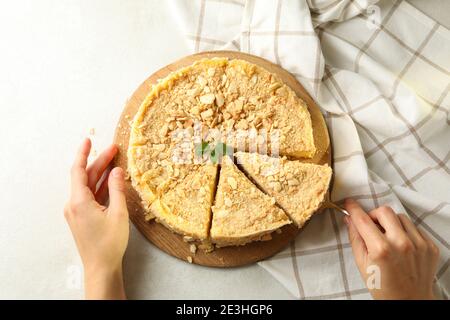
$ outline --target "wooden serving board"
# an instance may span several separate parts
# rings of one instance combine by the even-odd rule
[[[152,243],[165,252],[186,262],[188,255],[192,257],[195,264],[214,267],[231,267],[244,265],[256,262],[267,258],[282,250],[296,237],[300,230],[291,224],[282,228],[282,234],[273,233],[271,240],[254,242],[244,246],[234,247],[217,248],[212,252],[206,253],[199,249],[195,255],[190,252],[189,244],[184,241],[181,236],[172,232],[162,225],[154,221],[146,222],[144,218],[144,212],[140,204],[140,199],[137,193],[133,188],[130,181],[126,181],[127,202],[131,220],[139,231]],[[315,141],[318,151],[317,156],[307,161],[319,164],[331,164],[331,148],[326,124],[318,107],[306,91],[292,75],[277,65],[259,57],[239,52],[225,51],[214,51],[195,54],[183,58],[157,71],[141,84],[127,102],[116,129],[114,141],[119,147],[119,153],[115,160],[115,165],[127,170],[127,152],[130,129],[130,123],[142,102],[158,79],[164,78],[170,73],[193,63],[199,59],[217,57],[226,57],[230,59],[242,59],[260,66],[272,73],[277,74],[283,82],[293,89],[299,97],[305,101],[311,114]]]

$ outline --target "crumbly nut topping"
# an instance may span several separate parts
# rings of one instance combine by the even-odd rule
[[[310,153],[314,152],[314,145],[312,137],[311,119],[303,102],[297,97],[293,91],[281,82],[278,78],[259,67],[240,60],[213,59],[199,62],[178,72],[159,83],[154,89],[154,97],[148,98],[148,105],[160,105],[165,108],[163,112],[157,108],[148,108],[149,112],[140,114],[141,116],[133,126],[140,128],[142,135],[158,136],[162,139],[169,137],[171,132],[178,128],[187,128],[196,120],[203,121],[209,128],[217,128],[222,131],[254,128],[260,130],[264,129],[269,135],[275,129],[280,129],[280,152],[295,155],[303,152]],[[165,91],[157,92],[158,86],[164,86],[167,82],[169,94]],[[158,125],[158,118],[169,123],[162,125]],[[157,135],[153,135],[152,126],[158,129]],[[293,121],[296,125],[292,126]]]
[[[291,161],[284,158],[273,158],[266,156],[241,152],[234,154],[241,165],[248,175],[250,175],[265,192],[273,197],[280,206],[288,213],[291,218],[298,226],[302,226],[320,206],[324,200],[328,188],[332,173],[331,168],[326,165],[319,165],[297,161]]]
[[[231,162],[226,162],[222,167],[217,190],[215,207],[212,207],[213,215],[212,227],[210,233],[213,242],[221,246],[241,244],[255,240],[263,240],[269,236],[265,235],[290,222],[288,218],[281,209],[275,205],[275,199],[266,195],[261,191]]]
[[[224,201],[225,206],[227,207],[231,207],[233,204],[232,200],[228,198],[225,198]]]
[[[233,190],[237,189],[237,182],[235,178],[233,177],[229,177],[228,176],[227,181],[229,185]]]
[[[201,103],[206,104],[211,104],[213,103],[215,99],[215,95],[212,93],[210,93],[199,97]]]

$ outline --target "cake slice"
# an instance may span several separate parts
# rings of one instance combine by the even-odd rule
[[[332,174],[332,169],[326,165],[319,165],[288,160],[285,158],[273,158],[268,156],[252,153],[237,152],[235,155],[237,162],[256,184],[265,192],[269,195],[274,197],[278,203],[285,211],[298,227],[302,227],[319,208],[324,201],[328,189]]]
[[[280,208],[275,205],[275,199],[265,194],[256,187],[232,162],[229,158],[224,158],[222,164],[215,202],[212,208],[213,215],[210,233],[212,242],[218,247],[234,245],[243,245],[249,242],[269,238],[268,234],[285,225],[291,223],[287,215]]]
[[[211,223],[211,208],[214,197],[214,191],[217,174],[217,165],[203,165],[192,171],[183,179],[179,181],[176,185],[151,203],[150,209],[150,213],[155,216],[156,220],[175,232],[192,238],[198,240],[207,240],[208,234]]]
[[[260,67],[241,60],[230,60],[226,72],[227,83],[223,89],[225,101],[222,107],[220,108],[223,120],[220,124],[223,136],[232,131],[243,130],[242,134],[251,129],[257,130],[259,138],[253,142],[250,136],[240,143],[236,141],[227,142],[235,148],[243,151],[255,148],[265,148],[273,154],[281,154],[296,157],[312,158],[316,152],[313,134],[312,119],[307,106],[303,100],[297,97],[296,93],[277,76]],[[241,148],[245,145],[245,149]]]
[[[132,184],[135,189],[141,197],[143,207],[147,210],[154,200],[175,186],[179,181],[184,179],[190,172],[197,170],[200,165],[191,163],[186,164],[177,162],[172,160],[173,149],[172,145],[146,143],[142,145],[134,145],[129,147],[128,152],[128,171],[130,175]]]

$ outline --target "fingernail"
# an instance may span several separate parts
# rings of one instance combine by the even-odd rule
[[[122,178],[123,176],[123,170],[121,168],[118,167],[114,168],[111,172],[112,176],[116,178]]]

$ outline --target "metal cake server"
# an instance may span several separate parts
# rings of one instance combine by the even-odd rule
[[[348,216],[350,216],[350,215],[347,210],[344,209],[340,207],[332,202],[328,200],[326,200],[323,205],[324,208],[331,208],[336,210]]]

